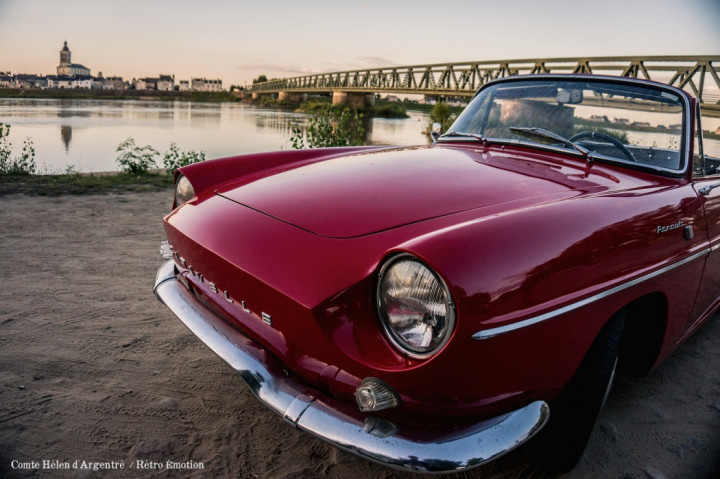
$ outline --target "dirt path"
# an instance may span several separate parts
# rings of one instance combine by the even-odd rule
[[[169,207],[171,192],[159,192],[48,198],[10,195],[0,199],[0,477],[256,477],[289,478],[312,477],[351,478],[411,477],[358,459],[294,430],[256,401],[238,377],[184,328],[151,294],[152,279],[159,262],[158,245],[163,237],[160,219]],[[648,378],[630,381],[621,378],[601,416],[583,461],[567,478],[601,477],[674,478],[720,477],[720,318],[715,317]],[[522,449],[483,469],[451,477],[539,477]],[[124,464],[124,470],[49,469],[55,459],[57,466],[97,462]],[[166,471],[167,461],[204,469]]]

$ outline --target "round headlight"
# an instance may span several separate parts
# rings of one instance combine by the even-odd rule
[[[175,203],[176,207],[180,207],[195,196],[194,189],[187,177],[180,175],[176,184],[175,197]]]
[[[403,353],[413,358],[422,359],[428,358],[440,350],[448,341],[455,327],[455,309],[451,294],[442,279],[426,265],[409,255],[402,255],[389,260],[381,269],[377,292],[377,305],[380,318],[389,339]]]

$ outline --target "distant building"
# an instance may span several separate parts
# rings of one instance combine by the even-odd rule
[[[222,80],[218,79],[192,78],[191,83],[191,90],[201,92],[222,92]]]
[[[67,41],[65,41],[62,49],[60,52],[60,63],[57,68],[57,76],[64,76],[78,75],[82,76],[90,76],[90,69],[82,65],[71,63],[71,52],[67,45]]]
[[[15,76],[14,88],[46,88],[48,85],[48,81],[46,77],[35,75],[23,74],[19,74]]]
[[[99,72],[98,77],[93,79],[93,89],[112,90],[120,90],[127,89],[128,85],[124,82],[122,77],[103,77],[102,72]]]
[[[169,91],[174,91],[174,75],[161,75],[156,78],[141,78],[136,80],[134,84],[136,90],[146,90]]]
[[[160,75],[156,84],[157,90],[162,91],[174,91],[174,75]]]
[[[105,80],[107,86],[108,84],[110,88],[117,89],[127,89],[129,86],[128,82],[124,81],[122,77],[118,77],[112,76],[114,77],[107,77]]]
[[[178,90],[181,91],[190,91],[190,85],[188,80],[181,80],[179,81]]]
[[[158,78],[141,78],[136,80],[134,84],[136,90],[157,90],[157,86]]]
[[[15,77],[10,74],[0,73],[0,88],[10,88],[14,87]]]
[[[47,87],[59,89],[89,89],[93,87],[93,78],[88,75],[59,75],[55,76],[47,76]]]

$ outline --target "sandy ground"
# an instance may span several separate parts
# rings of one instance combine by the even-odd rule
[[[360,460],[293,429],[255,400],[238,376],[188,332],[151,294],[151,282],[159,262],[158,243],[163,239],[161,220],[170,203],[171,191],[164,192],[58,197],[0,196],[0,477],[195,477],[302,478],[412,477]],[[620,478],[691,478],[720,477],[720,318],[714,317],[649,377],[632,381],[621,377],[595,429],[582,463],[567,478],[603,477]],[[527,448],[522,448],[481,469],[451,477],[542,477],[528,460]],[[70,465],[113,461],[124,464],[125,470],[49,469],[53,460]],[[137,469],[139,460],[142,464],[192,461],[205,468],[194,470]],[[28,468],[13,470],[14,460]]]

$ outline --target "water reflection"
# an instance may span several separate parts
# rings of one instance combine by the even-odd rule
[[[60,130],[61,135],[61,139],[65,146],[65,151],[69,153],[70,144],[72,137],[72,127],[68,125],[61,125]]]
[[[180,149],[202,151],[210,158],[291,148],[292,125],[306,126],[310,116],[300,113],[270,110],[234,103],[200,103],[179,101],[58,99],[0,99],[0,122],[12,125],[10,140],[17,149],[25,137],[33,138],[37,156],[36,160],[42,172],[64,172],[69,165],[79,172],[117,170],[115,159],[117,146],[128,137],[134,138],[137,145],[150,145],[162,154],[174,141]],[[410,118],[401,120],[373,119],[366,122],[367,142],[374,144],[406,145],[423,144],[427,141],[421,132],[428,120],[425,113],[409,112]],[[60,129],[62,144],[57,142],[57,130]]]
[[[269,129],[288,137],[292,134],[292,129],[295,124],[304,130],[307,127],[309,115],[299,113],[268,111],[256,112],[255,121],[255,127],[259,130]]]

